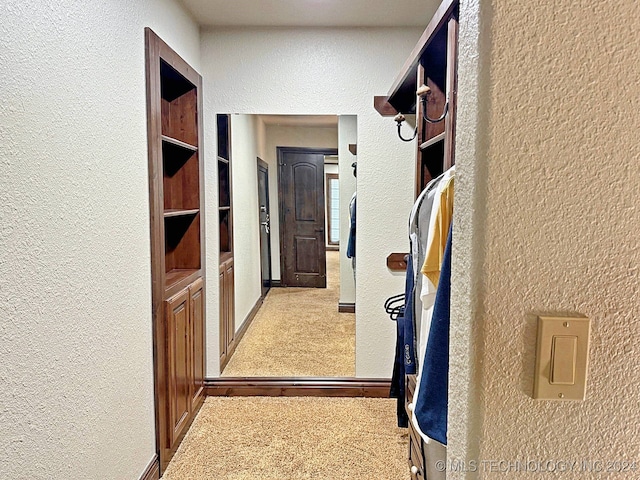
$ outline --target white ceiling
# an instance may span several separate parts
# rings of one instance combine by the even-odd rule
[[[329,27],[397,27],[408,26],[425,27],[441,0],[181,0],[200,25],[209,26],[254,26],[283,27],[290,26]]]
[[[293,126],[318,127],[333,127],[337,128],[338,122],[338,117],[335,115],[258,115],[266,125]]]

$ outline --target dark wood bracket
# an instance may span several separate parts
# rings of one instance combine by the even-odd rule
[[[392,253],[388,255],[386,260],[387,268],[392,271],[406,271],[407,267],[408,253]]]
[[[382,116],[387,117],[392,117],[396,116],[399,112],[388,102],[388,96],[374,96],[374,107],[377,112]]]

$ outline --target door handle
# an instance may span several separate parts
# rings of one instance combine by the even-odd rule
[[[267,221],[263,222],[261,222],[261,224],[265,229],[265,233],[269,234],[269,222]]]

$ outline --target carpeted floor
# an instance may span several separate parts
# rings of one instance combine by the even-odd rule
[[[395,400],[363,398],[263,397],[208,397],[189,431],[163,476],[163,480],[299,480],[306,479],[329,480],[363,479],[370,480],[404,480],[408,478],[407,455],[408,443],[407,430],[396,428]]]
[[[223,372],[221,376],[230,377],[312,376],[317,377],[355,377],[355,314],[338,313],[339,289],[339,252],[330,250],[327,254],[327,288],[271,288],[262,306]]]

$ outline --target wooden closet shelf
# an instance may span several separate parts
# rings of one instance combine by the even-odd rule
[[[228,164],[229,162],[229,160],[224,158],[220,156],[217,157],[217,158],[219,162],[222,162]]]
[[[444,141],[445,137],[445,132],[442,132],[442,133],[431,138],[426,141],[420,145],[420,150],[424,150],[429,147],[439,142]]]
[[[189,151],[194,152],[198,150],[199,149],[195,146],[168,136],[166,135],[162,135],[162,141]]]
[[[226,206],[220,206],[219,209],[221,211],[229,211],[231,207],[228,205]]]
[[[183,216],[195,215],[199,213],[200,209],[166,209],[164,212],[164,218],[178,217]]]
[[[177,285],[182,282],[188,284],[192,282],[196,278],[190,278],[193,276],[200,276],[200,269],[174,269],[165,273],[165,292],[171,289]]]

